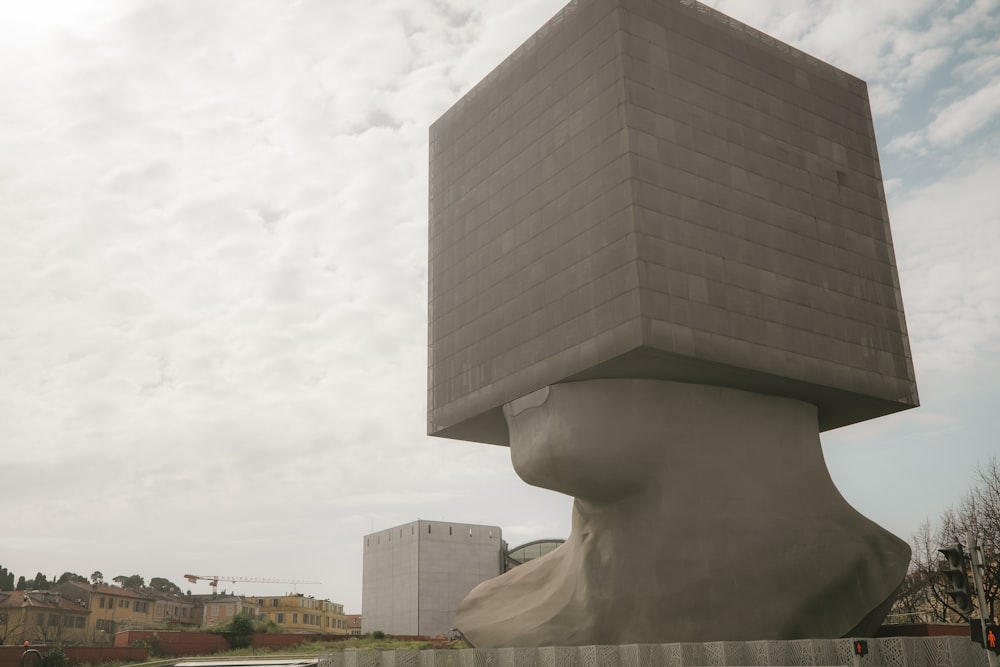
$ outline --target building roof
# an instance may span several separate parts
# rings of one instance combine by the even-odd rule
[[[0,608],[19,608],[23,607],[69,611],[86,612],[86,606],[67,599],[57,592],[49,591],[11,591],[9,592],[0,592]]]
[[[94,594],[144,599],[149,596],[141,591],[104,583],[98,583],[94,584],[82,582],[65,582],[57,585],[58,590],[65,591],[71,588],[78,590],[89,595]]]

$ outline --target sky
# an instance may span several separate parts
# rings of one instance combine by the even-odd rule
[[[511,468],[507,448],[426,437],[427,194],[428,126],[565,4],[558,0],[39,0],[0,4],[0,564],[29,579],[37,572],[164,577],[198,594],[211,589],[183,581],[184,574],[320,581],[316,584],[223,584],[236,593],[273,595],[292,590],[342,603],[350,614],[361,612],[362,535],[417,519],[499,525],[510,545],[569,532],[571,499],[521,483]],[[994,422],[1000,389],[1000,0],[721,0],[705,3],[868,81],[922,407],[822,434],[824,451],[833,479],[852,506],[905,539],[963,496],[977,466],[1000,453]]]

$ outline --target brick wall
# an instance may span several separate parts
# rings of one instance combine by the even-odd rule
[[[97,665],[106,662],[140,662],[148,659],[148,649],[136,647],[78,647],[66,647],[65,651],[72,664],[79,665],[86,663]],[[0,667],[20,667],[24,648],[20,646],[0,646]],[[32,646],[31,648],[37,650],[44,656],[50,647],[42,646]],[[38,658],[30,659],[25,663],[27,667],[36,667]]]
[[[970,628],[968,624],[902,624],[898,625],[881,626],[875,636],[879,637],[926,637],[949,636],[970,636]]]
[[[230,647],[224,636],[212,633],[201,633],[170,631],[128,631],[116,633],[115,646],[130,646],[137,642],[155,643],[158,653],[167,656],[206,655],[228,650]],[[305,642],[326,641],[334,641],[348,639],[348,635],[329,635],[286,633],[255,633],[252,637],[252,645],[256,648],[271,648],[297,645]]]

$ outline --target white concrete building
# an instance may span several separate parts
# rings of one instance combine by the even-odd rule
[[[454,625],[455,614],[461,601],[476,585],[501,573],[504,548],[500,527],[495,526],[419,520],[364,536],[362,619],[362,631],[366,633],[378,630],[394,635],[410,635],[433,636],[447,633]]]

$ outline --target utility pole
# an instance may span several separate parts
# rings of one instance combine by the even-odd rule
[[[984,566],[983,556],[980,548],[971,529],[967,534],[967,541],[966,545],[969,553],[973,578],[973,583],[978,599],[980,621],[984,639],[986,635],[987,625],[992,625],[992,620],[986,617],[987,610],[984,590],[982,582],[981,570]],[[997,656],[987,648],[987,655],[990,667],[997,667]]]

